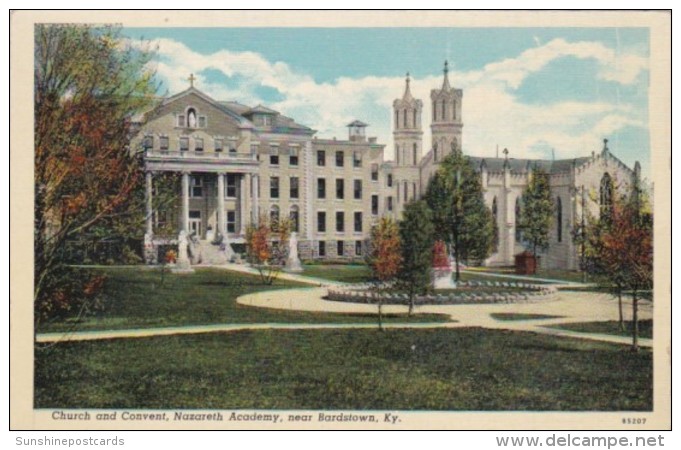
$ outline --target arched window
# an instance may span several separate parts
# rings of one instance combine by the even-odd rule
[[[433,148],[434,163],[438,161],[438,148],[436,143]]]
[[[404,197],[404,201],[407,202],[408,200],[408,186],[407,181],[404,181],[403,184],[404,191],[403,193]]]
[[[299,208],[297,205],[293,205],[290,210],[289,219],[290,217],[291,227],[291,231],[294,232],[299,232]]]
[[[196,128],[197,122],[197,117],[196,112],[194,108],[189,108],[187,112],[187,118],[188,116],[187,124],[188,122],[188,127],[192,128]]]
[[[415,182],[413,182],[412,185],[413,190],[413,194],[412,199],[415,200],[416,200],[417,196],[417,186]]]
[[[400,152],[399,145],[395,145],[395,156],[396,162],[399,166],[400,162]]]
[[[453,111],[452,115],[452,119],[455,120],[456,120],[456,109],[457,105],[456,100],[453,100],[452,105],[452,111]]]
[[[520,197],[516,197],[515,206],[515,239],[517,243],[520,243],[522,239],[522,235],[519,223],[521,215],[521,202]]]
[[[416,128],[417,126],[417,109],[413,110],[413,127]]]
[[[395,127],[396,129],[399,128],[399,111],[397,110],[395,110]]]
[[[600,213],[602,218],[607,218],[610,216],[612,207],[613,183],[611,176],[606,172],[603,176],[601,180],[600,187]]]
[[[444,121],[446,118],[446,104],[444,99],[442,100],[441,119]]]
[[[408,127],[407,120],[407,109],[404,109],[403,112],[403,125],[406,129]]]
[[[432,105],[432,111],[433,121],[435,122],[437,118],[436,113],[436,102],[433,102]]]
[[[270,219],[273,224],[279,220],[279,207],[276,205],[272,205],[270,211]]]
[[[417,145],[415,142],[413,145],[413,165],[417,165]]]
[[[557,197],[556,202],[556,226],[557,242],[562,242],[562,228],[563,226],[562,221],[563,217],[562,208],[562,202],[560,197]]]
[[[399,204],[400,201],[400,182],[398,181],[396,181],[396,199]]]

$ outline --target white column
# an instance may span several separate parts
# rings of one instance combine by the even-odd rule
[[[259,223],[259,191],[258,187],[259,185],[259,175],[254,174],[253,179],[253,188],[252,190],[253,206],[252,210],[253,214],[253,223]]]
[[[239,182],[240,182],[239,187],[239,216],[240,230],[240,234],[244,235],[246,231],[246,219],[245,221],[246,213],[246,178],[245,174],[241,174]]]
[[[182,218],[181,220],[182,230],[189,234],[189,172],[182,172]]]
[[[242,198],[244,201],[245,214],[243,217],[244,224],[243,229],[245,234],[245,227],[250,220],[252,223],[252,212],[253,208],[252,203],[252,194],[253,178],[252,174],[248,173],[245,176],[245,189],[242,194]],[[251,211],[251,213],[248,212]]]
[[[221,236],[226,236],[226,232],[225,221],[226,219],[224,206],[225,188],[225,173],[217,173],[217,194],[216,198],[217,206],[217,219],[216,223],[217,231]]]
[[[146,233],[150,238],[153,234],[153,201],[152,197],[153,193],[153,178],[152,172],[148,171],[146,174]]]

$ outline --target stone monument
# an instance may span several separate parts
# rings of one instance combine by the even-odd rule
[[[189,273],[195,271],[191,266],[188,254],[188,244],[187,235],[186,231],[182,230],[179,234],[178,239],[178,254],[176,266],[171,270],[175,273]]]
[[[289,249],[288,256],[284,270],[287,272],[302,272],[303,270],[301,262],[298,255],[298,249],[297,232],[292,232],[289,241]]]

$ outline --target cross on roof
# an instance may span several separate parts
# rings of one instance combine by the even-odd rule
[[[606,138],[607,139],[603,139],[604,147],[604,149],[607,148],[608,139]]]
[[[406,74],[406,83],[409,84],[410,82],[410,74],[408,71]]]
[[[446,76],[448,72],[448,61],[445,61],[444,68],[444,72]]]
[[[190,81],[190,87],[193,87],[194,83],[194,82],[196,79],[196,78],[193,73],[191,73],[189,78],[188,79],[189,83]]]

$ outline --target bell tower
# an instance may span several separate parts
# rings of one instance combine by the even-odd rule
[[[405,90],[401,99],[394,100],[393,105],[393,137],[395,148],[395,162],[397,167],[417,167],[422,156],[422,137],[423,133],[421,124],[422,120],[422,116],[423,102],[413,97],[410,91],[410,76],[407,72]]]
[[[462,147],[462,97],[463,93],[461,89],[456,89],[451,87],[449,82],[448,75],[449,69],[447,60],[444,64],[444,76],[443,83],[441,88],[431,90],[431,103],[432,113],[431,132],[433,151],[433,163],[439,163],[445,156],[453,151],[461,151]]]

